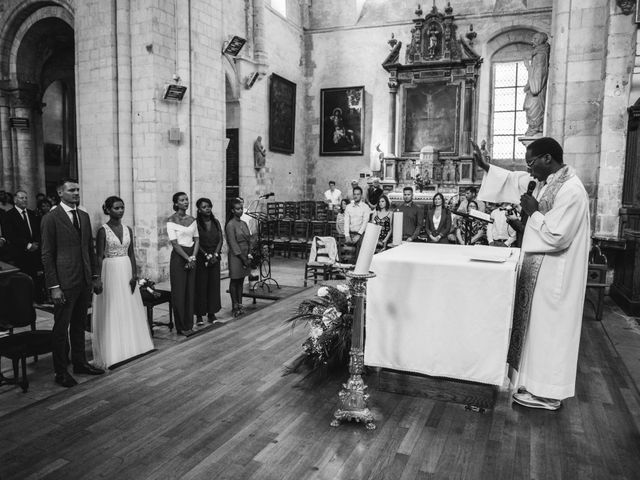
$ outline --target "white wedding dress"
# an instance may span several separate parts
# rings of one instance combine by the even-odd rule
[[[132,295],[130,285],[132,271],[128,251],[131,240],[128,227],[123,226],[123,239],[122,243],[109,226],[105,224],[106,241],[102,271],[103,293],[93,296],[92,313],[92,345],[94,364],[102,368],[107,368],[115,364],[152,350],[154,346],[148,328],[145,311],[137,285]]]

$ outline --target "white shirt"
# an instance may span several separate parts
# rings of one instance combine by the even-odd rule
[[[76,208],[70,207],[63,202],[60,202],[60,204],[67,214],[71,222],[73,223],[73,215],[72,211],[76,210]],[[78,216],[78,220],[79,222],[79,218]]]
[[[194,220],[189,226],[184,226],[180,224],[169,221],[167,223],[167,233],[170,241],[176,240],[179,246],[192,247],[194,244],[194,238],[200,237],[199,236],[197,225],[197,221]]]
[[[506,212],[497,208],[492,211],[490,217],[493,219],[493,223],[487,226],[487,240],[489,244],[497,240],[504,241],[506,246],[511,246],[516,240],[516,231],[511,227],[509,225],[506,218]]]
[[[330,189],[324,192],[324,194],[325,200],[329,201],[331,205],[335,206],[339,206],[341,202],[342,198],[341,190],[335,189],[332,192]]]
[[[346,206],[344,216],[344,228],[345,236],[352,232],[356,232],[362,235],[366,228],[372,210],[361,200],[358,204],[352,202]]]

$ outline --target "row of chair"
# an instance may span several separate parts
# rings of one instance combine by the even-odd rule
[[[284,218],[261,223],[261,236],[262,240],[273,246],[274,251],[279,253],[287,257],[291,257],[291,253],[304,255],[309,253],[313,238],[327,236],[337,238],[338,234],[335,221],[323,220],[289,219]]]
[[[329,208],[325,202],[307,201],[289,201],[285,202],[271,202],[267,203],[267,215],[270,220],[287,219],[291,220],[330,221],[335,219],[335,213],[333,209]]]

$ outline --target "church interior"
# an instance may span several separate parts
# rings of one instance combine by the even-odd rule
[[[13,299],[2,290],[15,267],[3,254],[3,223],[0,233],[0,479],[10,478],[449,479],[633,479],[640,469],[640,23],[640,0],[392,0],[0,0],[0,208],[9,211],[20,192],[27,193],[26,210],[58,199],[61,181],[74,178],[93,238],[113,213],[102,205],[113,194],[125,206],[121,225],[129,226],[136,277],[150,282],[151,299],[143,300],[154,349],[100,375],[77,375],[78,385],[64,390],[55,384],[51,350],[12,362],[2,343],[18,332],[52,330],[59,307],[37,301],[35,321],[12,330]],[[363,268],[369,225],[356,251],[338,244],[340,255],[355,255],[349,271],[309,263],[311,241],[336,235],[336,211],[327,208],[330,181],[347,199],[378,184],[389,208],[404,204],[409,186],[416,206],[427,213],[438,196],[453,213],[469,191],[482,190],[487,173],[475,155],[508,172],[530,172],[537,159],[528,148],[542,137],[555,138],[588,196],[589,253],[573,395],[556,411],[527,409],[512,403],[506,360],[519,264],[517,255],[475,262],[464,271],[441,267],[448,254],[428,265],[413,256],[401,275],[419,277],[422,287],[383,275],[396,248],[372,255]],[[183,337],[171,302],[176,238],[166,228],[177,207],[176,191],[189,198],[186,214],[201,218],[195,199],[208,199],[212,214],[227,229],[240,196],[251,234],[259,232],[262,254],[256,278],[245,283],[243,310],[226,292],[234,289],[233,247],[226,239],[217,253],[222,300],[217,319]],[[349,365],[303,372],[292,367],[314,332],[290,319],[313,299],[336,299],[348,281]],[[394,350],[415,350],[420,358],[478,356],[474,369],[498,358],[492,381],[477,373],[457,377],[448,370],[386,367],[367,348],[377,341]],[[409,306],[418,318],[444,318],[450,344],[437,345],[437,328],[401,338]],[[401,215],[397,241],[395,220],[388,242],[405,248]],[[500,270],[504,283],[487,281],[483,269]],[[500,347],[482,343],[495,326]],[[570,270],[556,280],[569,283],[581,273]],[[379,300],[388,296],[400,304],[395,310]],[[86,332],[86,351],[91,354],[93,333]],[[8,381],[28,374],[28,384]],[[304,219],[305,239],[296,234]],[[377,317],[386,327],[374,330]]]

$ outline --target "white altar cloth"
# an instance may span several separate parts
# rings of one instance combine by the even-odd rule
[[[469,246],[411,243],[406,243],[374,256],[371,269],[377,276],[369,280],[367,287],[365,365],[498,385],[503,385],[513,311],[519,249],[482,246]]]

